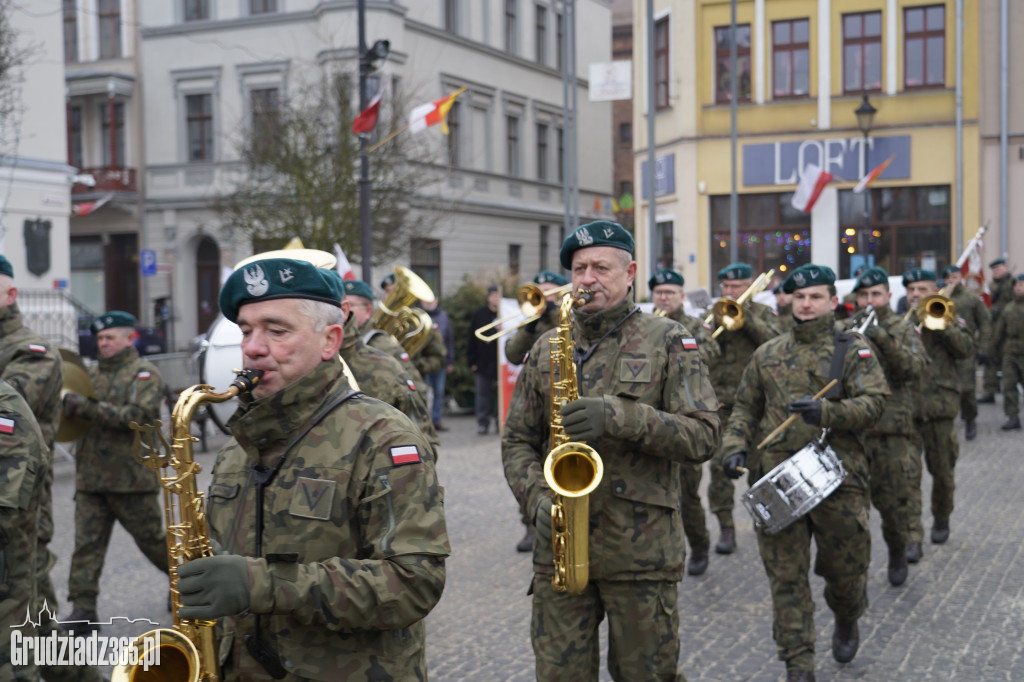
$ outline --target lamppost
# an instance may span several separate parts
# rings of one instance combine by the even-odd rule
[[[870,171],[867,167],[869,137],[877,110],[869,101],[868,96],[865,94],[860,105],[855,111],[858,126],[864,137],[861,148],[860,166],[865,174]],[[864,205],[863,230],[857,244],[865,258],[865,265],[867,260],[867,255],[863,247],[865,240],[871,231],[871,214],[870,189],[864,188]]]
[[[372,229],[371,225],[369,163],[367,151],[368,134],[360,134],[360,171],[359,190],[362,280],[372,282]],[[365,36],[365,0],[358,0],[357,9],[359,63],[359,112],[364,111],[368,105],[366,89],[367,78],[374,68],[377,61],[385,59],[389,53],[389,40],[377,40],[371,48],[367,48]]]

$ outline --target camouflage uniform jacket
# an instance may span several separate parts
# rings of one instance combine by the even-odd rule
[[[776,320],[780,333],[783,333],[791,330],[797,326],[797,321],[793,314],[793,308],[792,303],[778,307],[776,313]]]
[[[1015,355],[1024,355],[1024,297],[1016,297],[1013,301],[1006,305],[996,324],[995,331],[991,342],[994,347],[1002,346],[1004,354]]]
[[[716,338],[722,353],[710,365],[712,382],[719,399],[724,407],[731,408],[743,371],[755,350],[762,344],[779,335],[779,329],[774,311],[767,306],[753,301],[744,306],[745,320],[743,327],[735,331],[724,331]],[[718,326],[714,320],[711,325],[713,330]]]
[[[718,403],[697,346],[677,323],[638,312],[628,315],[634,306],[629,295],[626,301],[601,312],[575,314],[574,337],[580,352],[594,351],[578,370],[579,396],[604,396],[605,436],[592,443],[604,462],[604,475],[598,488],[590,495],[590,578],[596,580],[680,580],[685,545],[679,511],[680,488],[679,463],[700,463],[710,458],[719,442]],[[532,518],[541,499],[551,495],[543,474],[543,463],[549,450],[551,353],[531,353],[517,380],[502,441],[502,455],[506,478],[523,511]],[[534,571],[545,576],[552,573],[552,552],[549,544],[538,543],[534,558]],[[538,344],[555,335],[551,330]]]
[[[447,352],[443,338],[437,324],[434,322],[429,341],[413,359],[413,363],[422,377],[439,372],[444,369]]]
[[[507,341],[505,345],[505,356],[509,363],[520,366],[525,361],[527,354],[531,352],[535,343],[543,334],[557,325],[558,317],[558,305],[546,307],[545,313],[534,323],[532,328],[527,328],[531,325],[525,325],[517,330]]]
[[[683,325],[689,335],[694,337],[698,342],[702,360],[710,366],[710,363],[721,355],[721,349],[717,342],[712,336],[712,331],[706,328],[700,320],[685,313],[685,307],[681,306],[674,312],[666,316]]]
[[[1008,274],[1000,279],[993,279],[990,286],[991,300],[990,318],[992,322],[997,321],[1002,311],[1008,304],[1014,300],[1013,284],[1014,278],[1012,274]]]
[[[79,414],[92,425],[78,444],[76,454],[76,489],[80,492],[103,493],[136,493],[159,492],[161,488],[155,471],[135,459],[132,452],[134,433],[129,427],[129,423],[152,424],[160,418],[160,411],[165,395],[164,381],[154,365],[140,356],[133,345],[108,358],[101,358],[97,364],[88,369],[96,397],[79,409]]]
[[[829,314],[804,323],[757,348],[744,371],[734,408],[723,437],[723,450],[727,455],[739,452],[751,453],[759,441],[789,417],[786,407],[792,401],[818,393],[828,382],[836,347],[833,315]],[[842,389],[840,400],[823,400],[821,426],[813,426],[799,419],[766,445],[761,457],[761,474],[766,473],[805,446],[827,426],[830,430],[828,441],[843,461],[863,452],[857,433],[872,426],[882,413],[889,390],[882,368],[865,340],[855,336],[847,345],[840,385]],[[855,469],[865,471],[862,461]]]
[[[956,314],[964,320],[976,343],[981,343],[991,337],[991,321],[989,311],[984,302],[978,295],[968,290],[961,284],[957,284],[951,292],[950,297],[955,306]]]
[[[43,472],[48,453],[42,433],[27,403],[13,387],[0,379],[0,626],[5,634],[0,645],[0,679],[37,679],[34,665],[19,667],[16,678],[11,664],[10,627],[24,623],[31,606],[36,606],[36,575],[39,569],[37,563],[46,559],[37,554],[37,525],[44,485]],[[23,636],[35,636],[35,628],[30,624],[20,630]],[[33,607],[31,617],[37,617]]]
[[[881,416],[875,424],[865,432],[869,435],[895,434],[904,435],[911,434],[914,427],[914,411],[915,393],[920,377],[928,364],[929,360],[919,335],[910,322],[894,312],[890,306],[886,305],[876,309],[876,324],[866,330],[865,338],[875,352],[882,367],[891,392],[887,399]],[[863,310],[857,317],[842,321],[836,325],[846,329],[858,326],[863,322],[864,316]]]
[[[234,437],[218,453],[208,497],[211,533],[228,552],[249,557],[250,610],[221,620],[220,657],[230,658],[229,679],[269,680],[261,665],[248,654],[244,641],[260,613],[263,635],[279,655],[292,680],[426,680],[423,619],[440,598],[445,580],[444,558],[450,553],[443,509],[443,492],[437,480],[432,452],[423,434],[406,416],[378,400],[361,395],[350,398],[305,433],[321,411],[350,388],[337,362],[326,362],[291,385],[260,400],[245,395],[228,424]],[[279,471],[264,491],[264,522],[261,557],[256,556],[254,465],[272,466],[288,451]]]
[[[440,442],[423,394],[419,391],[416,383],[408,376],[402,363],[386,353],[367,346],[356,332],[354,317],[350,317],[344,327],[344,336],[340,353],[363,393],[388,404],[410,417],[427,437],[436,452]]]
[[[975,346],[971,333],[960,319],[956,319],[943,330],[934,330],[918,327],[922,341],[929,358],[929,364],[922,373],[917,392],[916,418],[928,420],[935,419],[951,419],[956,417],[960,409],[960,382],[957,361],[974,356]]]
[[[417,386],[425,386],[425,381],[409,355],[393,336],[382,330],[377,329],[368,321],[355,331],[360,335],[364,343],[368,346],[386,353],[400,361],[405,371],[413,380]]]

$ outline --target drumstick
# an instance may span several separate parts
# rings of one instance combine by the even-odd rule
[[[766,444],[800,417],[800,413],[795,413],[791,415],[757,445],[758,449],[763,449]],[[818,400],[822,399],[826,393],[834,387],[838,383],[838,379],[832,379],[829,383],[813,396],[813,399]]]

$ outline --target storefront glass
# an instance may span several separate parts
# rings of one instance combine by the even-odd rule
[[[810,215],[793,208],[791,204],[792,193],[773,194],[745,194],[739,196],[739,231],[737,247],[737,260],[751,264],[756,275],[774,267],[778,280],[794,268],[811,261]],[[712,254],[712,280],[718,271],[732,262],[731,256],[729,224],[729,196],[711,196]]]

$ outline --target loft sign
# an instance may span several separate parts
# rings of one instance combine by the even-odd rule
[[[796,185],[804,168],[809,164],[814,164],[841,181],[856,181],[892,155],[894,159],[879,179],[910,179],[911,136],[869,137],[865,154],[861,154],[866,140],[863,136],[754,144],[743,145],[743,182],[744,186],[769,185]]]

